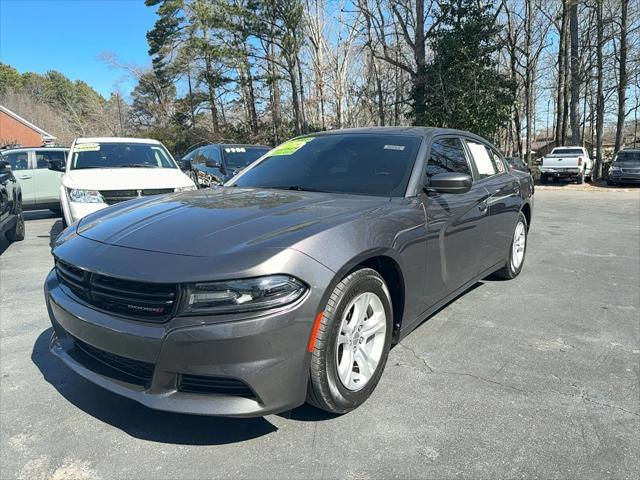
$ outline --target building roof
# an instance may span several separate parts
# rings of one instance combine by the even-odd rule
[[[14,112],[5,107],[0,104],[0,110],[22,124],[42,135],[44,141],[48,141],[47,140],[51,141],[56,139],[56,137],[52,135],[23,118]]]

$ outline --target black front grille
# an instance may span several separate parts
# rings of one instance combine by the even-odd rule
[[[632,174],[640,174],[640,168],[623,168],[621,169],[623,173]]]
[[[178,301],[178,286],[174,284],[162,284],[131,281],[90,272],[78,268],[65,262],[56,259],[56,272],[60,283],[70,289],[75,295],[88,304],[101,310],[132,318],[148,321],[161,322],[167,320],[174,311]]]
[[[74,344],[81,353],[88,356],[93,360],[99,362],[99,365],[91,364],[91,362],[80,360],[86,367],[112,378],[120,379],[129,383],[146,387],[150,384],[153,374],[154,367],[153,364],[127,358],[99,349],[74,337]]]
[[[127,190],[102,190],[100,192],[106,204],[111,205],[137,198],[154,195],[165,194],[174,192],[174,188],[165,188],[161,189],[145,189],[137,190],[133,189]]]
[[[186,375],[180,375],[178,383],[178,391],[189,393],[212,394],[219,394],[244,397],[255,397],[254,393],[246,384],[239,380],[231,378],[193,375]]]

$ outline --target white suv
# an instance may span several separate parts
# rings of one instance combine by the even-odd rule
[[[69,225],[90,213],[120,202],[144,196],[196,189],[194,182],[182,172],[170,154],[160,142],[150,139],[106,137],[102,138],[78,138],[72,143],[60,189],[60,201],[65,221]]]

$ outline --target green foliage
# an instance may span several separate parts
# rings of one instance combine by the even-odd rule
[[[4,93],[9,89],[20,89],[22,86],[22,77],[18,71],[14,68],[9,65],[0,62],[0,93]]]
[[[500,126],[508,120],[510,107],[515,100],[512,94],[512,86],[508,77],[497,70],[497,51],[504,46],[499,36],[500,27],[496,23],[491,6],[484,6],[475,0],[447,0],[440,3],[439,26],[430,36],[429,43],[434,57],[419,72],[417,81],[412,91],[413,105],[413,116],[416,124],[469,130],[489,138],[494,137]]]

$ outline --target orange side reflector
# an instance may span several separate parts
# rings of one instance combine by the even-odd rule
[[[315,319],[308,347],[308,351],[311,352],[314,350],[315,343],[320,324],[323,317],[324,312],[322,311],[317,314],[317,315]]]

